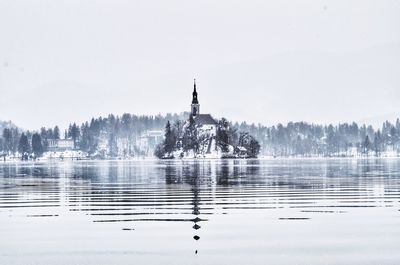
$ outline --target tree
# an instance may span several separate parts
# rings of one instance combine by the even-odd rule
[[[42,145],[43,151],[47,151],[48,149],[48,139],[51,139],[52,135],[52,130],[46,130],[45,126],[44,128],[43,126],[40,131],[40,136],[42,141]]]
[[[249,156],[252,158],[257,158],[258,155],[260,151],[260,145],[259,143],[254,137],[250,136],[251,138],[248,148],[249,152]]]
[[[157,158],[162,159],[164,157],[165,153],[163,144],[158,144],[160,145],[157,145],[155,149],[154,154]]]
[[[4,151],[8,153],[12,151],[13,147],[12,133],[10,129],[9,128],[5,128],[3,129],[3,133],[2,135],[4,140],[3,147]]]
[[[175,150],[177,138],[174,132],[171,128],[170,122],[168,120],[165,128],[165,132],[164,149],[165,153],[170,154]]]
[[[71,137],[73,140],[74,144],[74,148],[78,147],[77,146],[77,141],[79,137],[80,133],[79,125],[78,127],[76,124],[77,123],[73,123],[72,127],[70,124],[68,132],[68,137]]]
[[[87,152],[88,150],[89,152],[89,135],[90,133],[89,126],[88,122],[81,124],[81,136],[79,144],[80,149]]]
[[[294,148],[295,150],[295,154],[298,155],[304,155],[304,151],[302,138],[301,138],[299,134],[296,139]]]
[[[192,115],[190,115],[189,119],[189,123],[185,130],[182,140],[183,150],[186,152],[190,150],[192,150],[196,153],[198,152],[199,146],[197,134],[197,130],[194,119]]]
[[[332,155],[336,150],[336,142],[335,128],[331,125],[329,125],[326,130],[326,141],[327,149],[326,151],[328,156]]]
[[[182,148],[182,143],[180,139],[183,137],[184,131],[183,133],[183,128],[184,122],[183,122],[180,120],[176,120],[173,126],[173,131],[176,138],[176,143],[175,148],[179,150],[180,149]]]
[[[53,131],[53,135],[54,139],[60,139],[60,131],[58,126],[55,126]]]
[[[38,133],[34,133],[32,136],[32,141],[31,139],[32,145],[32,151],[37,158],[43,154],[43,147],[41,137]]]
[[[239,139],[239,146],[240,146],[244,147],[247,151],[247,156],[250,158],[255,158],[258,156],[260,149],[260,145],[258,141],[252,136],[248,133],[241,133]]]
[[[109,154],[112,157],[116,157],[118,154],[118,149],[116,137],[114,133],[110,133],[109,136],[108,142]]]
[[[224,118],[222,118],[222,119],[218,121],[217,127],[216,138],[217,145],[220,147],[223,152],[228,152],[229,150],[229,125],[228,121]]]
[[[14,155],[18,150],[18,148],[20,137],[21,136],[18,129],[17,128],[13,128],[11,129],[12,137],[12,150],[11,150]]]
[[[375,133],[374,140],[374,144],[373,142],[375,152],[375,156],[379,157],[382,150],[382,137],[380,132],[379,130]]]
[[[19,154],[20,152],[23,156],[30,152],[30,147],[29,143],[28,138],[25,134],[26,133],[22,133],[19,141],[18,148]]]
[[[90,153],[94,153],[97,151],[97,147],[98,147],[102,121],[101,118],[97,119],[92,118],[92,119],[89,126],[88,141],[88,152]]]
[[[371,142],[368,135],[365,138],[365,139],[362,144],[363,153],[367,155],[368,157],[369,151],[371,148]]]

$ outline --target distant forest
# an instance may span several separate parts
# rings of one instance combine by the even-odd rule
[[[312,124],[304,122],[290,122],[286,125],[266,126],[260,124],[236,123],[229,122],[230,129],[251,134],[261,145],[261,155],[265,155],[281,157],[296,156],[367,156],[380,156],[386,152],[400,153],[400,122],[398,118],[395,124],[386,121],[379,130],[375,130],[372,126],[360,125],[353,123],[347,123],[323,125]],[[94,118],[82,124],[71,123],[68,129],[61,132],[58,126],[51,128],[45,128],[32,132],[19,129],[11,123],[0,122],[1,133],[0,138],[0,154],[33,153],[38,156],[47,151],[48,140],[53,139],[66,138],[73,139],[75,147],[90,154],[96,154],[101,148],[106,151],[108,156],[112,157],[123,156],[137,156],[143,154],[137,144],[137,138],[147,131],[152,130],[164,130],[168,121],[172,123],[178,120],[187,120],[189,113],[157,115],[156,116],[146,115],[139,116],[131,114]]]
[[[375,130],[372,126],[360,125],[354,122],[350,124],[348,123],[321,125],[311,124],[304,122],[290,122],[286,125],[279,124],[271,127],[266,126],[242,123],[240,124],[236,123],[232,125],[237,129],[247,131],[254,136],[260,142],[262,154],[276,156],[331,156],[335,157],[342,156],[370,156],[368,155],[380,156],[385,152],[395,152],[396,154],[400,152],[400,121],[398,118],[395,125],[387,121],[383,123],[382,128]]]
[[[185,112],[180,114],[154,115],[141,115],[125,114],[118,116],[111,114],[106,117],[92,118],[91,120],[81,124],[71,123],[66,131],[60,131],[58,126],[51,128],[42,127],[39,131],[25,131],[18,128],[10,122],[4,122],[0,124],[4,127],[0,136],[0,153],[16,155],[14,154],[33,153],[37,156],[39,156],[48,150],[48,141],[54,139],[73,139],[75,148],[93,155],[105,150],[108,156],[112,157],[123,156],[133,156],[142,155],[143,150],[140,150],[137,144],[137,139],[144,133],[150,130],[163,130],[167,122],[187,118],[190,114]]]

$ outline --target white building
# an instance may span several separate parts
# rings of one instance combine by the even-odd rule
[[[164,136],[164,132],[159,130],[151,130],[143,133],[139,138],[137,142],[139,149],[147,154],[150,150],[154,150],[157,145],[163,141]]]
[[[48,142],[48,147],[49,151],[60,151],[73,150],[74,148],[74,143],[73,139],[49,139]]]

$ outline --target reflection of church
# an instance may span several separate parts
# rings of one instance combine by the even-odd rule
[[[194,231],[193,239],[196,241],[200,240],[199,232],[201,227],[199,222],[208,221],[208,220],[200,218],[201,212],[201,198],[200,194],[201,190],[201,169],[199,164],[187,164],[183,167],[178,167],[176,164],[166,165],[165,171],[166,183],[169,185],[175,185],[186,184],[190,185],[190,200],[192,218],[186,221],[192,222]],[[195,252],[198,253],[197,246]],[[186,189],[185,192],[186,195]]]
[[[216,135],[216,127],[217,123],[216,122],[210,114],[200,114],[200,105],[197,96],[196,86],[196,82],[194,79],[194,90],[192,94],[191,114],[196,124],[197,129],[200,134],[205,134],[211,137],[217,136]]]

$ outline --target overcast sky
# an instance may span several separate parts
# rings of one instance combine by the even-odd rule
[[[359,120],[400,114],[400,1],[339,1],[271,1],[197,0],[89,1],[82,0],[72,1],[36,1],[0,0],[0,120],[12,120],[20,127],[32,129],[59,124],[62,128],[72,121],[81,122],[100,115],[129,113],[151,114],[188,111],[190,107],[193,78],[197,79],[201,112],[238,121],[243,120],[268,124],[287,121],[332,122]]]

